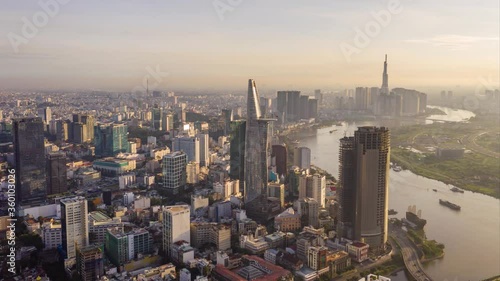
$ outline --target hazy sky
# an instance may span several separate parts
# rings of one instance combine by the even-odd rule
[[[255,78],[261,90],[288,89],[333,89],[381,85],[384,54],[389,54],[389,87],[435,88],[452,89],[476,88],[482,79],[497,84],[499,75],[499,0],[461,0],[358,0],[354,1],[334,0],[317,1],[275,0],[206,0],[200,1],[172,0],[41,0],[37,1],[2,1],[0,13],[0,89],[84,89],[129,90],[141,86],[150,69],[159,69],[162,74],[156,79],[150,75],[149,83],[163,90],[180,89],[208,89],[245,90],[247,78]],[[67,3],[58,5],[58,10],[43,23],[45,13],[40,3],[58,1]],[[38,31],[23,35],[24,18],[32,24],[34,17],[39,26]],[[372,31],[363,44],[355,43],[356,29],[363,30],[367,28]],[[372,13],[391,15],[389,20],[376,22]],[[355,52],[348,58],[343,52],[341,46]],[[390,2],[400,3],[397,8],[390,8]],[[16,53],[11,42],[18,44]]]

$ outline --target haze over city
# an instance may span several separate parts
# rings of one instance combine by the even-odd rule
[[[498,86],[499,66],[499,1],[393,1],[394,13],[387,1],[319,1],[312,3],[301,1],[173,1],[85,1],[73,0],[59,6],[59,11],[28,40],[13,47],[14,36],[23,36],[22,30],[27,21],[33,22],[33,16],[42,9],[37,1],[9,1],[2,4],[0,31],[3,35],[0,41],[0,83],[4,89],[25,90],[85,90],[128,91],[141,84],[148,67],[169,74],[156,85],[158,89],[214,91],[245,91],[244,84],[249,77],[256,79],[263,94],[284,88],[306,90],[314,89],[337,90],[358,86],[380,86],[381,62],[385,53],[389,54],[391,85],[418,89],[433,94],[443,90],[472,92],[483,78]],[[374,32],[361,45],[354,42],[359,30],[366,35],[366,27]],[[346,54],[346,44],[356,49],[356,53]]]
[[[191,0],[40,0],[32,1],[4,1],[0,14],[0,241],[0,280],[75,281],[406,281],[469,280],[500,281],[500,2],[491,0],[375,0],[337,1]]]

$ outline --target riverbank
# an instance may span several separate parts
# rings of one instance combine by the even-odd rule
[[[416,231],[412,230],[408,230],[407,235],[410,240],[419,248],[423,255],[420,259],[422,263],[437,259],[444,257],[444,248],[445,248],[444,244],[438,242],[434,240],[427,240],[424,230],[420,230]]]
[[[444,250],[443,253],[437,256],[430,258],[425,258],[420,261],[424,264],[429,262],[432,261],[439,259],[444,258],[445,254]]]
[[[281,131],[279,135],[281,136],[285,136],[292,135],[303,130],[320,129],[333,126],[335,125],[340,126],[341,122],[337,120],[332,119],[330,120],[323,120],[318,122],[312,123],[308,123],[304,122],[291,124]]]
[[[427,107],[425,111],[425,116],[440,115],[446,115],[446,113],[444,111],[437,108],[432,107],[431,109],[431,107]]]
[[[336,125],[340,125],[341,123],[340,121],[331,119],[333,120],[324,120],[317,123],[310,127],[312,129],[319,129],[329,127]]]
[[[319,173],[320,174],[325,176],[326,178],[326,180],[330,180],[336,182],[336,180],[334,176],[329,173],[325,170],[317,166],[313,165],[311,165],[311,169],[310,169],[311,174]]]
[[[499,159],[496,154],[475,140],[487,134],[495,134],[499,131],[498,124],[487,118],[474,118],[468,123],[443,124],[439,123],[427,125],[417,125],[395,128],[391,130],[391,162],[396,163],[403,168],[409,170],[418,175],[437,180],[463,189],[488,195],[500,199]],[[439,150],[447,150],[454,154],[450,157],[439,156]],[[496,145],[500,145],[500,140],[496,139]],[[493,141],[488,138],[489,144]]]
[[[409,170],[417,175],[432,179],[467,190],[487,195],[499,199],[500,197],[500,188],[497,176],[498,170],[498,164],[497,160],[487,157],[475,154],[467,154],[461,159],[443,161],[439,161],[431,157],[427,158],[423,157],[420,153],[416,153],[403,148],[396,147],[391,149],[391,162],[395,163],[405,169]]]
[[[500,275],[496,275],[498,276],[491,277],[487,279],[482,280],[484,281],[500,281]]]

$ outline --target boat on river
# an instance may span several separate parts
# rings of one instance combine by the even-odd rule
[[[406,220],[410,222],[414,225],[413,228],[418,229],[423,229],[427,222],[425,219],[420,218],[420,216],[419,215],[409,211],[407,211],[406,214]]]
[[[464,190],[462,190],[456,187],[454,187],[450,189],[451,191],[460,193],[464,193]]]
[[[454,210],[459,211],[461,210],[461,207],[460,206],[449,201],[444,200],[440,199],[439,198],[439,203],[442,205]]]

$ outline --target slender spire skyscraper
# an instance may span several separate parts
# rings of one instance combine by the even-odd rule
[[[384,68],[383,75],[383,82],[381,88],[381,94],[389,94],[388,78],[387,67],[387,53],[385,56]]]
[[[259,101],[260,100],[254,80],[249,79],[247,101],[247,116],[245,138],[245,158],[244,177],[245,181],[244,196],[245,207],[249,216],[261,221],[267,220],[268,213],[267,206],[267,198],[266,194],[267,190],[268,174],[268,163],[270,148],[269,136],[270,132],[269,127],[269,122],[275,119],[266,119],[262,117]]]
[[[255,82],[253,79],[249,79],[247,101],[247,113],[245,147],[245,188],[244,195],[245,203],[248,203],[258,198],[262,195],[267,183],[267,163],[266,155],[268,150],[267,143],[267,122],[260,122],[261,114],[259,101],[260,99],[257,91]]]
[[[247,98],[247,119],[257,120],[260,119],[261,115],[260,102],[260,98],[256,88],[256,84],[254,80],[253,79],[249,79],[248,91]]]

